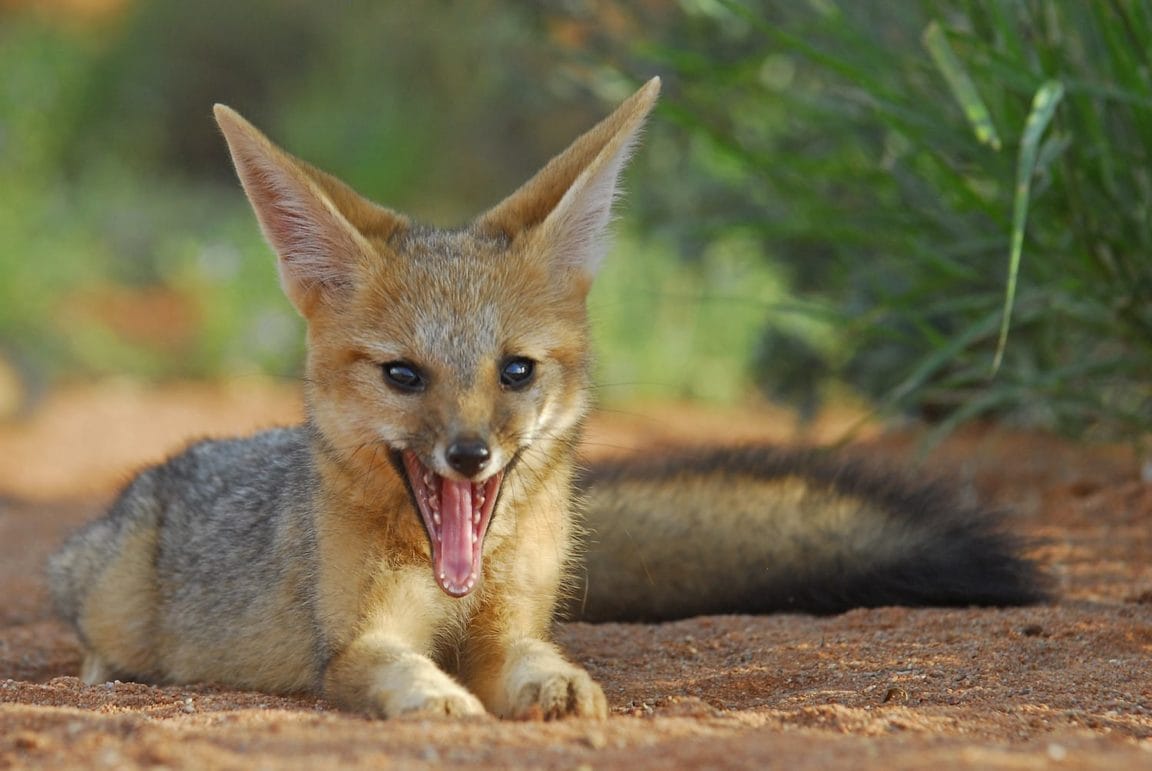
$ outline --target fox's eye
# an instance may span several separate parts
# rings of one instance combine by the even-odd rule
[[[513,357],[506,360],[501,368],[500,381],[502,386],[511,390],[518,390],[524,388],[532,382],[535,369],[535,361],[524,357]]]
[[[397,390],[406,393],[414,393],[423,391],[426,387],[426,378],[415,365],[404,361],[396,361],[383,364],[382,369],[384,377],[388,385]]]

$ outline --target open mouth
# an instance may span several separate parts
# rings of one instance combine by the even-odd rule
[[[503,476],[503,470],[481,482],[459,481],[446,478],[432,471],[411,451],[402,451],[402,461],[414,496],[431,543],[434,576],[441,589],[450,596],[463,597],[472,591],[480,576],[483,544]]]

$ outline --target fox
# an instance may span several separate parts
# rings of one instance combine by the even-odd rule
[[[162,684],[205,682],[274,693],[314,693],[341,709],[382,717],[491,715],[509,719],[605,718],[610,710],[602,688],[551,640],[557,620],[658,621],[712,613],[834,612],[876,605],[1018,605],[1046,597],[1042,572],[998,513],[964,502],[947,487],[810,451],[755,445],[674,449],[586,465],[578,450],[592,397],[587,295],[607,249],[618,183],[662,86],[654,77],[501,202],[461,228],[432,228],[365,198],[336,178],[286,153],[230,107],[213,109],[244,191],[276,259],[282,290],[307,323],[303,424],[236,439],[202,440],[134,476],[105,513],[69,538],[49,560],[48,581],[56,611],[75,631],[83,650],[80,678],[89,684],[121,679]]]

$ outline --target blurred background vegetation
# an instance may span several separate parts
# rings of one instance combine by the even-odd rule
[[[278,289],[273,263],[238,188],[210,115],[213,102],[231,103],[291,151],[342,177],[367,195],[435,224],[457,224],[495,202],[651,74],[663,75],[666,95],[631,171],[615,249],[593,294],[602,403],[654,397],[738,400],[759,394],[813,411],[828,399],[863,397],[879,409],[931,419],[944,430],[974,417],[1052,427],[1080,436],[1147,437],[1152,420],[1152,6],[1139,0],[1056,2],[1020,0],[904,0],[899,3],[774,0],[481,0],[471,3],[351,0],[332,5],[301,0],[0,0],[0,366],[19,377],[25,399],[49,384],[115,373],[145,378],[234,378],[261,371],[290,377],[300,371],[302,327]]]

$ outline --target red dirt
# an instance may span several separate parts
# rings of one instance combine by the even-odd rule
[[[1128,448],[1073,445],[1045,435],[985,429],[965,432],[931,454],[927,466],[950,474],[984,499],[1012,507],[1018,530],[1044,540],[1035,552],[1053,574],[1059,598],[1048,606],[1003,610],[881,608],[821,619],[798,615],[709,617],[658,625],[563,625],[557,633],[561,644],[603,684],[614,714],[607,722],[377,721],[339,712],[315,698],[285,698],[205,686],[156,688],[127,682],[84,687],[74,676],[80,661],[71,632],[51,617],[41,577],[44,559],[69,529],[94,516],[133,467],[161,457],[190,437],[244,432],[297,417],[297,398],[292,388],[250,381],[232,388],[182,386],[155,391],[119,383],[53,394],[29,422],[0,428],[0,767],[245,768],[438,767],[449,764],[497,767],[615,768],[732,767],[901,769],[937,766],[980,768],[1152,768],[1152,486],[1140,481],[1138,460]],[[680,406],[599,416],[590,431],[589,454],[705,436],[712,441],[762,437],[788,442],[832,439],[853,416],[832,416],[805,430],[780,412],[717,413]],[[917,446],[911,433],[882,434],[870,426],[860,450],[906,464]]]

